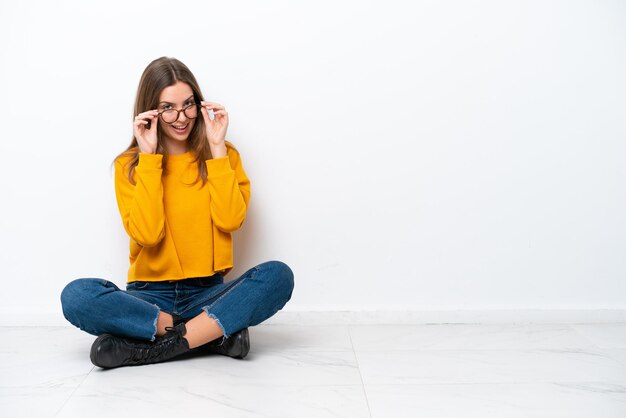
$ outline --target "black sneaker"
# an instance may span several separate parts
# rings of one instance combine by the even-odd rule
[[[241,359],[245,358],[249,351],[250,347],[250,342],[248,328],[245,328],[232,334],[227,338],[219,337],[219,338],[201,346],[195,349],[196,350],[203,353],[212,353],[224,355],[237,359]]]
[[[130,366],[156,363],[166,361],[189,351],[190,351],[187,340],[183,337],[186,333],[185,323],[181,323],[175,327],[168,327],[165,335],[156,338],[154,342],[114,336],[109,334],[103,334],[96,339],[91,347],[90,358],[93,364],[102,368],[113,368],[123,366]]]

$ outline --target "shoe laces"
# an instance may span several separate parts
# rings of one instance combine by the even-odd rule
[[[133,350],[130,358],[131,362],[146,362],[150,360],[170,354],[179,344],[183,336],[175,327],[165,327],[166,334],[158,338],[153,342],[137,347]]]

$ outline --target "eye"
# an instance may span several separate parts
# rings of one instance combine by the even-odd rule
[[[164,106],[163,104],[162,109],[167,110],[167,109],[171,109],[171,105],[167,104],[165,105]]]

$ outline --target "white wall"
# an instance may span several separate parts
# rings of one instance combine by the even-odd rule
[[[110,162],[130,142],[133,98],[142,71],[151,60],[164,55],[180,58],[195,73],[207,98],[225,105],[232,119],[227,137],[239,148],[252,183],[252,202],[246,224],[236,236],[236,273],[267,259],[283,259],[296,272],[296,290],[287,310],[468,309],[626,309],[626,195],[624,184],[626,169],[626,3],[619,1],[313,1],[177,2],[167,1],[87,2],[1,1],[0,12],[0,149],[4,156],[0,165],[0,254],[4,317],[34,313],[60,319],[59,294],[66,282],[78,277],[104,277],[123,286],[127,267],[127,240],[116,208]]]

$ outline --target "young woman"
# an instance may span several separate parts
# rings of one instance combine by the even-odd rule
[[[245,218],[250,196],[250,183],[243,168],[239,153],[225,138],[229,120],[224,106],[204,100],[195,77],[183,63],[173,58],[162,57],[149,64],[142,75],[136,96],[133,127],[134,135],[130,146],[115,159],[115,186],[117,201],[124,227],[130,238],[130,265],[126,290],[121,290],[113,283],[104,279],[84,278],[70,282],[61,294],[63,312],[67,320],[84,331],[98,336],[91,348],[91,361],[97,366],[105,368],[161,362],[189,352],[209,352],[243,359],[250,349],[248,327],[259,324],[282,308],[292,296],[294,274],[286,264],[276,261],[260,264],[236,279],[225,283],[223,278],[233,267],[231,233],[241,227]]]

